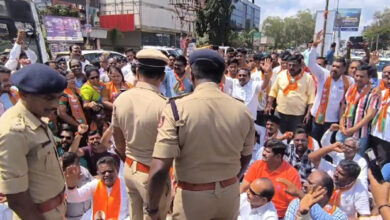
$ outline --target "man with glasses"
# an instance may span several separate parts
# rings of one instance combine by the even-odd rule
[[[274,195],[275,191],[274,187],[271,180],[267,178],[259,178],[252,182],[246,193],[242,193],[240,197],[240,213],[238,219],[239,220],[278,220],[278,217],[276,209],[274,205],[271,201]]]
[[[193,86],[190,80],[186,76],[185,72],[186,74],[187,59],[183,56],[177,56],[175,62],[174,61],[173,71],[166,72],[165,78],[161,86],[160,91],[165,91],[165,96],[168,97],[176,97],[193,91]]]
[[[306,181],[303,185],[303,190],[302,191],[298,189],[289,181],[284,179],[280,179],[280,181],[287,186],[286,190],[291,196],[298,197],[291,202],[287,210],[284,220],[288,220],[307,219],[307,217],[311,217],[311,219],[318,220],[347,220],[348,218],[342,210],[336,206],[332,206],[328,204],[331,199],[334,190],[334,186],[332,178],[326,173],[322,171],[315,171],[310,174]]]
[[[317,168],[322,166],[326,160],[322,159],[325,155],[329,155],[332,159],[334,164],[339,164],[343,160],[355,161],[359,166],[361,170],[358,178],[365,187],[368,190],[367,173],[367,163],[365,159],[358,154],[359,150],[359,140],[356,138],[350,137],[345,140],[344,144],[338,143],[330,144],[330,141],[332,134],[331,132],[325,132],[322,143],[324,143],[326,147],[324,147],[318,150],[313,152],[310,157],[311,160]]]
[[[311,174],[312,170],[314,167],[313,163],[309,160],[308,155],[312,152],[308,147],[308,135],[306,132],[303,128],[297,128],[294,133],[293,140],[290,144],[285,156],[285,160],[289,162],[299,173],[301,178],[301,180],[306,180],[307,177]]]
[[[317,151],[321,151],[325,148],[321,148],[321,149],[310,154],[309,157],[315,165],[317,169],[326,172],[329,176],[333,177],[335,189],[329,202],[330,205],[334,206],[338,206],[341,210],[345,212],[348,218],[354,218],[358,213],[360,217],[367,216],[371,214],[369,201],[369,197],[367,189],[363,184],[358,177],[361,171],[359,165],[354,161],[345,159],[339,162],[337,166],[323,159],[319,159]],[[336,143],[331,147],[336,151],[343,152],[345,147],[340,143]],[[347,146],[352,143],[347,142]]]

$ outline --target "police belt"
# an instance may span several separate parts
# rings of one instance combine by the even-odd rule
[[[50,211],[54,209],[60,205],[65,201],[65,197],[64,194],[65,188],[64,188],[61,193],[60,193],[56,196],[44,202],[35,204],[35,205],[37,208],[42,214]]]
[[[237,177],[233,177],[222,181],[217,182],[205,183],[190,183],[182,181],[178,181],[177,186],[179,188],[190,191],[198,191],[215,190],[216,183],[220,183],[221,187],[224,188],[229,186],[237,182],[238,181]]]
[[[149,173],[150,171],[150,167],[142,163],[135,161],[132,159],[128,157],[126,157],[126,160],[125,160],[130,168],[133,163],[134,162],[138,163],[136,165],[136,170],[144,173]]]

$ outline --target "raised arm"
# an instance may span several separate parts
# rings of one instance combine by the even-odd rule
[[[317,169],[319,165],[322,157],[333,151],[339,152],[340,153],[344,152],[343,146],[342,143],[338,142],[326,147],[323,147],[309,154],[308,156],[311,161],[315,166]]]

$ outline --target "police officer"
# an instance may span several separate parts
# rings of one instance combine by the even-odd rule
[[[164,78],[165,73],[164,70],[168,60],[166,56],[160,51],[153,49],[145,49],[138,52],[136,56],[139,62],[136,72],[138,80],[134,88],[123,93],[115,100],[113,110],[112,123],[114,130],[114,137],[117,149],[126,162],[124,170],[124,175],[130,199],[131,219],[136,220],[140,220],[144,219],[146,203],[146,185],[152,158],[153,149],[157,134],[157,128],[159,123],[159,119],[167,100],[159,93],[159,87]],[[164,187],[165,195],[161,200],[160,205],[160,218],[165,219],[170,204],[169,179],[165,178],[161,183]]]
[[[58,158],[56,147],[53,135],[45,122],[43,117],[47,117],[57,110],[59,99],[67,85],[66,79],[56,71],[45,65],[41,64],[31,64],[11,75],[11,82],[19,88],[20,99],[18,103],[3,114],[0,120],[0,190],[8,197],[8,205],[16,214],[20,219],[63,219],[65,214],[64,195],[64,179]]]
[[[220,91],[218,84],[221,80],[225,68],[223,58],[215,51],[208,49],[200,49],[195,51],[189,56],[195,89],[193,93],[167,105],[163,112],[154,149],[148,187],[148,205],[147,209],[149,216],[153,219],[157,219],[159,210],[156,202],[164,192],[160,182],[166,178],[173,161],[175,161],[174,171],[177,182],[177,189],[173,206],[173,219],[237,219],[239,207],[239,184],[238,179],[246,168],[250,160],[253,148],[255,135],[254,120],[244,104]]]

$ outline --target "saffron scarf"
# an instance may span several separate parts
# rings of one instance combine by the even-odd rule
[[[102,180],[99,181],[96,189],[93,196],[93,218],[94,220],[97,213],[106,218],[103,219],[115,219],[115,220],[119,219],[121,200],[120,178],[117,178],[111,190],[111,192],[109,196],[108,193],[107,188]]]
[[[381,108],[379,112],[377,114],[372,123],[372,125],[377,125],[378,131],[382,133],[384,129],[387,117],[387,111],[390,105],[390,98],[389,100],[390,93],[390,89],[387,89],[384,96],[381,101]]]
[[[289,83],[285,89],[284,88],[283,92],[286,97],[288,95],[290,91],[296,91],[298,88],[298,79],[299,81],[302,77],[304,73],[304,71],[303,71],[295,77],[292,77],[287,69],[286,73]]]
[[[348,118],[352,118],[353,117],[356,110],[356,106],[361,98],[365,96],[370,90],[371,89],[371,85],[369,82],[369,84],[364,86],[361,93],[358,95],[357,96],[358,91],[357,89],[357,85],[355,84],[352,86],[351,91],[347,98],[348,105],[344,115],[344,117]]]
[[[324,210],[328,213],[332,215],[333,213],[340,204],[341,197],[342,193],[351,189],[355,184],[355,182],[354,182],[350,184],[351,185],[341,189],[340,188],[336,188],[334,189],[331,197],[328,203],[324,208]]]
[[[18,90],[15,89],[11,87],[9,94],[10,99],[13,105],[15,105],[19,99],[19,94]]]
[[[383,78],[380,83],[380,88],[381,90],[385,90],[386,88]]]
[[[105,83],[108,94],[110,103],[111,102],[114,102],[117,97],[120,93],[120,89],[124,88],[125,89],[127,90],[133,87],[131,84],[128,84],[124,82],[121,83],[121,87],[119,88],[118,89],[112,81],[107,83]]]
[[[326,112],[329,101],[329,98],[331,87],[332,78],[331,75],[329,75],[325,83],[322,93],[320,104],[315,118],[315,122],[318,124],[324,124],[325,122]],[[346,93],[349,87],[349,82],[346,76],[343,75],[344,89],[344,94]]]
[[[78,123],[83,124],[87,124],[87,121],[81,104],[77,96],[71,89],[67,88],[63,92],[67,95],[69,102],[68,101],[72,114],[72,115],[76,120]]]
[[[184,74],[182,78],[181,79],[175,71],[174,74],[174,75],[177,81],[175,85],[174,86],[174,90],[176,94],[180,95],[185,93],[185,89],[184,80],[185,78]]]

